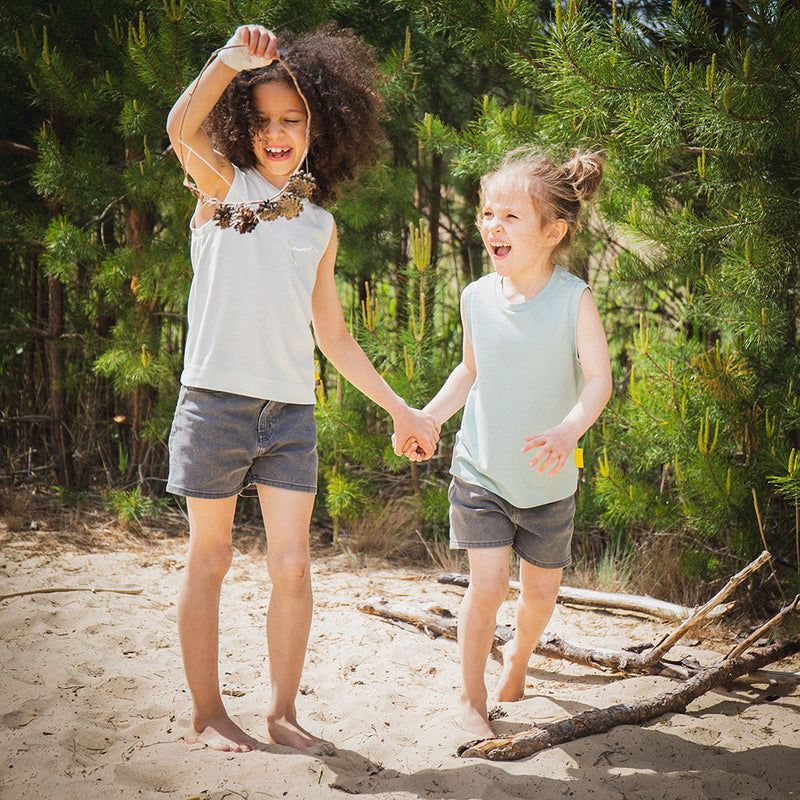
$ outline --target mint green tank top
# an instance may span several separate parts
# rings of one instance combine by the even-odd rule
[[[528,508],[564,499],[575,493],[579,471],[571,458],[556,476],[538,472],[527,465],[537,451],[521,452],[526,436],[537,434],[560,423],[577,401],[583,382],[577,350],[576,331],[579,303],[587,284],[557,265],[547,284],[537,295],[524,303],[512,304],[504,297],[500,277],[495,273],[484,276],[465,287],[462,297],[464,322],[474,351],[477,377],[467,397],[460,429],[457,433],[450,472],[465,482],[481,486],[501,496],[518,508]]]

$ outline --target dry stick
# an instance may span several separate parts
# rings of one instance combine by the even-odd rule
[[[559,587],[558,602],[564,604],[586,606],[611,611],[634,612],[673,622],[680,622],[691,617],[695,609],[646,596],[621,593],[603,592],[563,585]],[[446,573],[437,576],[437,582],[444,584],[465,587],[469,586],[469,575]],[[712,610],[710,616],[716,617],[725,614],[733,607],[734,603],[729,603]],[[521,587],[520,581],[510,580],[509,587],[519,591]]]
[[[762,522],[755,488],[751,488],[753,499],[754,507],[757,519],[760,534],[765,551],[768,550]],[[786,598],[779,580],[777,576],[773,565],[770,562],[770,567],[772,575],[782,599],[785,604]]]
[[[39,594],[65,592],[88,592],[95,593],[106,592],[133,595],[137,595],[143,592],[143,588],[132,588],[128,589],[114,588],[86,587],[52,587],[29,590],[0,595],[0,601],[11,598]]]
[[[766,633],[773,628],[780,624],[789,616],[794,613],[800,613],[800,595],[797,595],[792,603],[782,609],[776,615],[761,626],[732,650],[726,657],[726,659],[731,659],[735,658],[748,649]]]
[[[620,724],[639,724],[656,718],[666,713],[682,713],[690,702],[716,686],[726,684],[767,664],[800,652],[800,634],[763,648],[756,649],[735,659],[728,659],[701,671],[681,685],[648,699],[629,704],[620,704],[604,709],[593,709],[563,720],[508,737],[487,739],[462,745],[457,752],[464,757],[481,757],[493,760],[514,760],[525,758],[549,747],[610,730]]]
[[[765,549],[760,556],[731,578],[721,590],[702,606],[696,610],[692,616],[676,628],[672,633],[668,635],[658,644],[644,653],[642,659],[644,664],[656,664],[662,657],[676,642],[680,640],[689,629],[695,626],[705,618],[713,608],[720,604],[731,592],[734,588],[742,582],[752,573],[757,570],[772,557]]]

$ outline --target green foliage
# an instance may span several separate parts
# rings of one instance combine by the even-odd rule
[[[326,500],[326,507],[330,516],[341,518],[345,520],[354,520],[363,513],[368,501],[368,493],[365,484],[360,480],[348,477],[340,473],[334,473],[328,478]]]
[[[426,531],[434,538],[446,538],[449,528],[449,517],[448,482],[441,480],[437,480],[423,485],[421,496],[421,515],[426,524]]]
[[[132,489],[110,489],[105,492],[104,503],[106,510],[116,513],[120,522],[136,530],[141,530],[143,522],[156,522],[169,502],[166,498],[157,498],[142,495],[141,487],[137,486]]]
[[[6,147],[0,153],[0,175],[15,196],[0,203],[0,293],[0,402],[5,414],[0,443],[17,473],[43,470],[63,486],[86,486],[95,481],[156,486],[166,472],[166,441],[181,365],[190,270],[188,228],[193,206],[163,129],[167,111],[210,54],[244,20],[300,31],[331,21],[352,28],[374,47],[383,72],[386,109],[384,159],[345,190],[333,209],[341,237],[337,279],[351,331],[392,387],[413,405],[425,404],[460,358],[458,296],[465,283],[483,273],[482,249],[474,227],[477,180],[507,149],[529,142],[562,158],[575,146],[601,147],[608,159],[600,200],[580,235],[571,266],[591,282],[610,340],[617,391],[600,424],[585,437],[586,467],[578,498],[578,524],[603,530],[626,559],[656,538],[681,542],[670,554],[685,578],[707,579],[730,569],[765,545],[786,565],[797,562],[800,489],[798,298],[800,203],[799,16],[792,3],[620,3],[436,0],[312,0],[298,17],[296,2],[139,0],[57,4],[12,0],[0,38]],[[371,495],[389,487],[413,494],[428,535],[439,536],[446,524],[446,470],[456,418],[446,424],[440,458],[416,468],[394,455],[388,444],[392,421],[333,371],[320,353],[317,414],[324,493],[329,514],[352,521]]]

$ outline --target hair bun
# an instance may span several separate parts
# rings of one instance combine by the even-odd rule
[[[589,201],[599,188],[603,175],[604,158],[599,152],[573,150],[571,159],[562,166],[568,180],[573,186],[578,199],[582,202]]]

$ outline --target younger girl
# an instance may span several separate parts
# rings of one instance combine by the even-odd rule
[[[462,701],[464,726],[481,737],[491,737],[484,672],[494,633],[496,613],[507,594],[510,549],[519,555],[521,590],[517,609],[515,638],[504,648],[504,672],[496,695],[500,701],[518,700],[523,696],[528,660],[554,609],[563,568],[569,564],[578,471],[575,456],[577,442],[602,411],[611,394],[611,373],[607,343],[597,309],[587,284],[555,263],[555,255],[571,243],[581,206],[598,188],[602,175],[602,160],[594,153],[577,153],[563,166],[525,149],[509,153],[497,170],[483,177],[478,226],[495,271],[468,285],[462,294],[463,358],[426,409],[440,424],[466,405],[452,456],[450,492],[451,547],[468,549],[471,582],[459,610],[458,633],[463,682]],[[403,449],[413,460],[426,457],[413,443]]]
[[[192,176],[198,203],[191,225],[194,276],[189,299],[189,327],[181,389],[171,434],[169,490],[187,497],[191,541],[177,613],[184,667],[193,702],[192,728],[187,739],[222,751],[251,751],[258,743],[229,718],[221,700],[218,678],[218,626],[220,587],[232,559],[231,536],[237,496],[245,486],[256,484],[266,529],[268,570],[272,586],[266,626],[272,695],[266,722],[270,741],[303,749],[322,742],[297,724],[295,706],[312,614],[308,533],[317,481],[313,327],[318,345],[329,361],[354,385],[391,414],[398,443],[415,436],[429,455],[439,434],[431,416],[408,408],[380,377],[347,330],[335,284],[336,230],[331,215],[308,199],[329,200],[342,180],[352,177],[358,164],[375,159],[379,130],[375,116],[380,103],[372,85],[376,70],[368,50],[349,34],[331,30],[278,42],[274,34],[259,25],[241,26],[177,101],[169,116],[167,131],[185,172]]]

